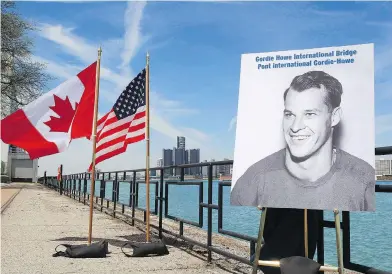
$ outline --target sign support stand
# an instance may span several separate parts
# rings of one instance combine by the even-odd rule
[[[273,261],[259,260],[262,245],[264,228],[266,217],[267,212],[267,208],[258,208],[262,211],[260,221],[258,237],[257,241],[256,250],[253,263],[253,269],[252,274],[257,274],[258,265],[259,266],[280,267],[280,261]],[[319,271],[328,271],[337,272],[340,274],[344,274],[343,255],[342,251],[341,236],[340,221],[339,210],[335,209],[334,214],[336,234],[336,242],[338,262],[338,267],[328,266],[321,266]],[[307,214],[307,209],[304,209],[304,231],[305,251],[305,255],[308,259],[308,237]]]

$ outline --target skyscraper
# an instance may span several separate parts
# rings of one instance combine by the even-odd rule
[[[162,167],[163,165],[163,158],[159,158],[157,161],[157,167]]]
[[[189,164],[190,163],[189,160],[189,150],[185,150],[185,164]],[[190,168],[185,168],[185,175],[190,175]]]
[[[189,160],[190,164],[195,163],[200,163],[200,149],[190,149],[189,152]],[[192,167],[190,172],[192,176],[193,175],[200,175],[201,173],[200,167]]]
[[[220,165],[222,166],[218,166],[218,170],[219,174],[225,175],[227,175],[225,176],[230,175],[230,173],[231,165]],[[227,161],[230,159],[224,158],[223,161]]]
[[[218,166],[214,165],[212,168],[212,174],[213,172],[212,177],[217,177],[218,175]],[[211,159],[210,162],[215,162],[215,159]]]
[[[174,165],[181,165],[185,164],[185,154],[186,156],[185,149],[183,148],[173,148],[174,160]],[[181,173],[181,168],[176,168],[175,171],[175,175],[180,175]]]
[[[163,149],[163,166],[169,166],[173,165],[173,150],[171,149]],[[164,172],[165,175],[173,175],[172,169],[166,169]]]
[[[203,168],[202,166],[202,175],[204,176],[208,176],[208,166],[204,166]],[[202,161],[205,163],[208,161],[206,160]]]
[[[181,136],[177,136],[177,147],[178,149],[181,148],[185,150],[186,146],[185,145],[185,137]]]

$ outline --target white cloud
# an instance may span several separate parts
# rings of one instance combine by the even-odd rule
[[[62,50],[63,50],[69,54],[77,57],[87,63],[91,63],[97,59],[97,53],[99,45],[95,47],[89,44],[82,38],[74,34],[73,35],[74,28],[66,28],[61,25],[52,25],[43,23],[40,27],[41,31],[37,32],[43,37],[49,40],[62,46]]]
[[[375,88],[376,94],[377,94],[383,99],[390,100],[392,97],[392,80],[386,80],[388,81],[380,82],[376,83]]]
[[[146,39],[141,32],[141,22],[146,2],[129,2],[124,15],[125,27],[125,32],[122,40],[115,38],[103,43],[111,49],[115,48],[116,52],[104,54],[106,49],[103,47],[102,61],[106,59],[111,61],[101,65],[100,102],[110,106],[114,103],[122,90],[134,76],[130,65],[133,58]],[[201,148],[202,158],[213,157],[219,159],[207,142],[211,139],[208,134],[189,126],[183,127],[172,124],[167,118],[174,115],[195,114],[198,110],[185,107],[181,102],[165,98],[162,94],[152,91],[151,95],[150,124],[152,141],[151,156],[151,163],[153,167],[155,162],[154,157],[161,157],[162,148],[171,147],[175,144],[176,136],[185,136],[188,148]],[[61,50],[72,56],[76,57],[83,63],[80,67],[61,64],[36,56],[37,60],[45,61],[50,69],[48,71],[54,75],[65,79],[73,76],[97,58],[97,47],[85,39],[75,34],[75,29],[57,25],[42,24],[42,37],[59,45]],[[85,172],[91,162],[92,142],[86,139],[79,139],[73,141],[67,151],[39,159],[39,174],[42,175],[44,171],[56,170],[60,164],[64,164],[64,173]],[[127,152],[105,161],[97,166],[103,170],[116,170],[136,168],[143,168],[145,164],[145,141],[128,146]],[[115,73],[116,65],[113,61],[121,48],[121,43],[123,43],[120,65],[121,73]],[[99,117],[107,112],[100,109]]]
[[[81,67],[70,65],[64,64],[60,65],[54,62],[38,56],[34,56],[33,55],[32,60],[38,62],[43,63],[46,65],[46,69],[52,75],[63,79],[67,79],[73,77],[77,72],[81,70]]]
[[[203,132],[193,128],[183,127],[181,128],[184,133],[183,134],[184,136],[188,136],[188,140],[189,138],[193,138],[201,141],[202,144],[208,143],[210,140],[210,136],[207,134]]]
[[[146,5],[146,1],[133,1],[127,3],[127,8],[124,15],[124,20],[125,32],[123,40],[124,42],[124,48],[122,54],[121,53],[122,58],[122,62],[121,67],[129,67],[130,62],[142,44],[143,38],[141,31],[141,23],[143,15],[143,11]]]
[[[98,56],[98,49],[99,45],[94,46],[89,42],[81,37],[73,33],[75,29],[73,28],[67,28],[61,25],[53,25],[42,23],[41,26],[41,32],[39,32],[40,35],[48,40],[53,42],[59,45],[61,50],[72,56],[76,57],[83,62],[84,66],[88,65],[92,63],[97,60]],[[130,79],[124,75],[120,75],[114,72],[108,68],[101,65],[106,58],[110,58],[113,53],[109,52],[105,52],[105,48],[103,48],[101,63],[100,74],[101,78],[111,82],[119,86],[124,86],[127,81]],[[108,42],[109,48],[113,48],[113,39]],[[52,62],[51,61],[52,65],[56,62]],[[57,71],[53,72],[56,73]]]
[[[229,125],[228,131],[231,131],[234,127],[236,124],[237,120],[237,116],[234,116],[231,120],[229,124]]]
[[[380,27],[383,27],[392,28],[392,22],[390,21],[367,21],[366,24],[369,25]]]
[[[185,136],[184,132],[177,127],[173,125],[168,121],[162,117],[163,116],[157,114],[157,112],[152,109],[150,111],[150,127],[155,130],[173,139],[173,142],[177,136]],[[190,141],[193,145],[197,146],[201,146],[201,142],[195,138],[190,137],[186,136],[188,141]]]
[[[383,78],[390,79],[390,77],[392,66],[392,50],[391,46],[392,42],[392,28],[388,28],[388,32],[384,33],[383,39],[382,43],[376,43],[375,46],[375,70],[377,78]]]
[[[159,114],[166,115],[172,115],[170,114],[178,115],[182,115],[197,114],[200,112],[196,109],[187,107],[183,102],[178,101],[165,98],[164,96],[154,91],[150,91],[150,96],[151,108],[156,110]]]
[[[377,135],[389,132],[392,132],[392,114],[387,114],[383,115],[380,115],[376,117],[376,133]]]
[[[333,10],[312,9],[310,9],[310,12],[320,16],[335,17],[340,17],[345,16],[343,17],[351,16],[353,15],[352,11]],[[358,13],[356,13],[356,16],[358,16]]]

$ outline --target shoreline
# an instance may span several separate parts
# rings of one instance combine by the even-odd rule
[[[249,242],[214,232],[212,232],[212,241],[213,247],[240,257],[247,259],[250,257],[249,250]],[[102,207],[99,199],[97,204],[94,198],[94,209],[126,223],[132,227],[132,218],[131,220],[132,210],[128,206],[124,206],[124,213],[122,213],[122,205],[117,203],[114,211],[112,202],[104,198]],[[251,273],[252,269],[251,266],[216,253],[212,251],[212,260],[211,264],[224,269],[230,272],[239,273]],[[191,254],[198,257],[203,260],[207,261],[208,251],[204,248],[173,235],[163,232],[163,240],[168,242],[169,244],[173,244]],[[184,237],[202,243],[207,240],[207,231],[187,224],[183,224]],[[179,234],[179,223],[167,218],[162,218],[162,228],[176,234]],[[150,226],[151,236],[158,237],[158,224],[159,216],[150,214]],[[145,233],[145,223],[134,220],[134,227]],[[139,210],[135,210],[135,217],[143,221],[144,215],[144,211]],[[359,274],[361,273],[349,269],[345,269],[345,274]],[[79,202],[78,199],[70,198],[76,202],[83,204],[83,199]],[[86,202],[85,206],[89,208],[89,200],[86,196]],[[338,274],[338,272],[323,272],[328,273]],[[332,266],[327,264],[325,265]]]
[[[124,255],[121,248],[125,243],[134,242],[145,242],[145,234],[135,226],[130,226],[119,219],[112,218],[108,215],[94,210],[94,218],[92,238],[92,242],[107,240],[109,245],[109,252],[105,258],[94,258],[76,259],[61,257],[52,257],[58,244],[84,244],[87,240],[87,226],[89,214],[89,208],[41,185],[36,184],[28,187],[22,187],[20,192],[2,216],[2,242],[1,255],[2,272],[13,274],[48,273],[52,274],[69,273],[93,273],[97,274],[116,273],[136,273],[140,274],[155,273],[178,274],[194,274],[199,273],[214,274],[227,273],[226,271],[208,264],[203,260],[173,245],[167,244],[169,254],[162,256],[153,256],[128,258]],[[125,252],[132,255],[132,249],[126,248]],[[151,236],[153,242],[158,241],[157,237]],[[59,247],[58,251],[63,251],[66,247]]]

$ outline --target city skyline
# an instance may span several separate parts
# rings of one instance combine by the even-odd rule
[[[173,149],[167,148],[162,148],[162,158],[158,158],[157,163],[157,167],[168,166],[176,166],[184,164],[192,164],[206,162],[214,162],[216,158],[211,158],[210,161],[206,160],[201,160],[200,153],[201,155],[201,150],[198,148],[187,148],[186,143],[186,136],[177,136],[177,145]],[[221,175],[226,176],[231,176],[232,172],[232,165],[222,165],[218,166],[213,166],[212,172],[212,176],[215,178]],[[201,176],[206,177],[208,174],[208,167],[191,167],[189,168],[184,168],[184,175],[195,176]],[[173,169],[164,169],[165,176],[181,176],[181,168],[175,168]],[[222,158],[223,161],[229,160],[231,159],[226,158]]]
[[[189,164],[196,163],[200,163],[200,148],[191,148],[187,149],[186,144],[186,136],[177,136],[177,145],[173,149],[167,148],[162,148],[162,157],[164,166],[177,165]],[[191,168],[184,168],[184,175],[201,175],[201,169],[198,167],[193,167]],[[167,170],[164,172],[168,175],[172,175],[177,176],[181,175],[181,168],[177,168],[173,170]]]

